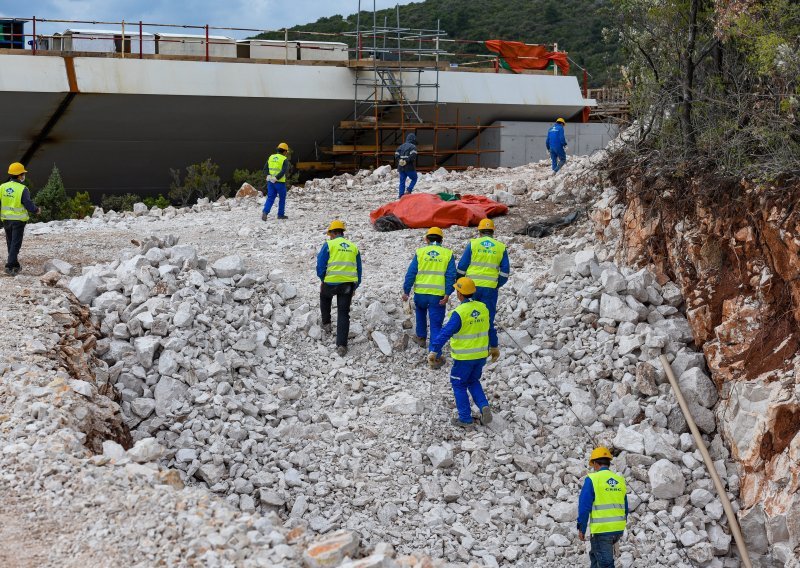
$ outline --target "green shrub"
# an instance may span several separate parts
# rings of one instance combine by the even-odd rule
[[[161,209],[164,209],[171,206],[171,201],[162,195],[160,195],[156,197],[146,197],[142,200],[147,206],[148,208],[157,207]]]
[[[120,195],[103,195],[101,199],[101,207],[106,211],[113,210],[117,212],[132,211],[134,204],[142,201],[141,197],[135,194],[128,193]]]
[[[92,203],[88,192],[77,192],[75,196],[69,199],[67,203],[70,218],[79,219],[92,215],[95,208]]]
[[[227,196],[229,192],[228,184],[222,184],[218,174],[219,166],[208,159],[198,164],[187,166],[185,179],[181,180],[179,170],[174,169],[170,170],[173,179],[168,196],[172,201],[187,207],[194,199],[205,198],[214,201],[223,196]]]
[[[262,170],[258,170],[236,169],[233,173],[233,186],[237,189],[241,187],[243,183],[247,183],[254,187],[257,190],[263,191],[266,185],[266,176]]]
[[[46,184],[34,194],[34,199],[35,203],[41,210],[38,219],[43,222],[65,219],[70,217],[69,200],[58,168],[54,165],[51,173]]]

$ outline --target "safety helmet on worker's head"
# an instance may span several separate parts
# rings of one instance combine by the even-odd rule
[[[289,151],[289,147],[287,143],[283,142],[282,142],[276,147],[279,149],[285,151]]]
[[[437,236],[441,238],[443,238],[443,232],[441,228],[437,227],[430,227],[426,234],[426,237],[433,236]]]
[[[495,226],[494,222],[490,219],[486,218],[487,219],[483,219],[479,222],[478,229],[479,231],[488,230],[494,231],[495,230]]]
[[[609,449],[605,447],[596,447],[592,452],[590,456],[589,462],[590,464],[597,459],[605,458],[612,459],[613,457]]]
[[[559,117],[556,121],[558,123],[565,124],[565,120],[564,119]]]
[[[476,286],[474,282],[471,278],[467,277],[460,277],[456,282],[454,288],[463,295],[468,296],[472,296],[476,291]]]
[[[330,232],[338,230],[345,231],[346,227],[344,222],[340,220],[333,220],[330,224],[326,232]]]
[[[16,162],[9,165],[8,174],[14,176],[18,176],[28,172],[23,165],[22,163]]]

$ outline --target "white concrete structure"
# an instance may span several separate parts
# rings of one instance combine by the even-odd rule
[[[297,42],[288,42],[277,40],[241,40],[237,42],[237,46],[245,45],[249,46],[249,53],[248,57],[251,59],[276,60],[282,60],[295,61],[298,57],[298,46]]]
[[[122,30],[92,30],[68,29],[62,34],[54,34],[52,39],[49,43],[48,48],[57,51],[68,51],[98,53],[122,53]],[[139,53],[139,45],[140,35],[137,28],[125,29],[125,53]],[[142,45],[142,54],[155,54],[155,35],[143,31],[141,35]]]
[[[300,41],[300,55],[299,59],[306,61],[348,61],[348,48],[347,44],[339,42],[305,41]]]
[[[160,33],[156,33],[156,53],[163,55],[190,56],[204,57],[206,53],[206,36],[193,34]],[[208,37],[208,52],[210,57],[222,57],[233,58],[237,56],[235,40],[229,37],[212,35]]]

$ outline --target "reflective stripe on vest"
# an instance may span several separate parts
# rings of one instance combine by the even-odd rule
[[[355,244],[342,237],[338,237],[327,241],[329,257],[323,282],[332,284],[358,282],[357,259],[359,251]]]
[[[417,249],[416,254],[418,269],[415,280],[414,288],[414,292],[420,294],[428,294],[438,296],[443,296],[447,295],[445,274],[449,263],[453,255],[453,251],[438,245],[431,245]]]
[[[7,221],[29,221],[29,216],[28,211],[22,204],[22,196],[26,186],[16,181],[10,181],[0,185],[0,220]]]
[[[592,483],[595,497],[590,518],[591,533],[595,535],[604,533],[625,531],[626,526],[625,507],[626,483],[623,477],[606,469],[603,469],[588,475]]]
[[[472,300],[464,302],[454,310],[459,315],[461,322],[461,326],[457,333],[452,336],[450,343],[452,357],[456,360],[472,360],[485,359],[488,355],[489,340],[488,336],[490,325],[488,308],[481,302]]]
[[[274,154],[269,157],[268,162],[268,170],[270,175],[275,176],[280,172],[287,157],[281,154]],[[278,182],[286,182],[285,172],[282,177],[277,179]]]
[[[476,286],[489,288],[497,288],[498,284],[498,277],[500,274],[500,267],[506,247],[504,244],[491,237],[485,236],[481,236],[470,241],[471,256],[469,266],[466,272],[466,276],[471,278],[475,283]],[[502,276],[508,276],[504,272]]]

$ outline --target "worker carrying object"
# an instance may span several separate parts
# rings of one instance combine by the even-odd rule
[[[457,265],[458,275],[467,276],[473,279],[477,287],[475,299],[485,304],[490,312],[490,333],[489,337],[490,353],[493,362],[497,360],[500,354],[498,337],[494,323],[497,308],[498,290],[507,282],[510,271],[510,265],[507,250],[505,245],[493,237],[495,228],[494,222],[488,218],[480,221],[478,227],[479,237],[473,239],[468,243],[462,256]]]
[[[328,240],[322,247],[317,256],[317,274],[321,281],[320,296],[320,304],[322,327],[327,332],[331,332],[331,312],[333,296],[337,298],[337,330],[336,337],[337,353],[341,356],[346,355],[350,322],[350,310],[353,294],[362,281],[362,266],[360,252],[355,244],[344,238],[345,224],[339,220],[333,220],[329,226],[327,232]]]
[[[552,163],[552,169],[555,173],[563,166],[566,161],[566,156],[567,144],[564,130],[565,120],[562,118],[558,118],[555,123],[548,131],[545,142],[546,148],[550,154]]]
[[[9,176],[8,181],[0,186],[0,217],[5,233],[8,254],[4,272],[8,275],[14,276],[22,270],[18,260],[18,256],[22,245],[25,227],[30,218],[30,214],[37,214],[41,211],[32,201],[29,190],[24,184],[27,171],[21,163],[16,162],[9,165],[8,172]]]
[[[609,470],[612,458],[610,451],[604,447],[598,447],[590,454],[589,465],[594,471],[586,476],[579,498],[577,526],[580,540],[585,540],[588,523],[591,533],[590,537],[591,545],[590,556],[591,568],[614,568],[613,547],[625,531],[628,512],[628,507],[626,483],[623,477]]]
[[[264,167],[267,181],[267,198],[262,213],[262,221],[266,221],[274,203],[276,198],[279,200],[277,219],[285,219],[289,218],[285,214],[285,204],[287,191],[286,182],[286,177],[290,163],[289,163],[287,155],[289,151],[289,147],[285,142],[281,142],[278,146],[275,153],[269,157]]]
[[[426,246],[417,249],[407,270],[403,288],[402,300],[407,301],[413,286],[415,307],[416,331],[415,342],[422,347],[426,346],[428,318],[430,320],[430,335],[432,339],[437,336],[442,327],[445,315],[446,307],[456,279],[456,269],[452,251],[442,246],[443,232],[439,227],[431,227],[425,235]]]
[[[480,411],[479,421],[486,426],[492,421],[492,412],[480,382],[482,371],[489,353],[489,312],[485,304],[475,299],[476,287],[472,279],[467,277],[458,278],[454,288],[461,303],[451,314],[447,323],[436,337],[432,339],[428,359],[429,365],[433,368],[439,368],[443,363],[441,352],[445,343],[449,340],[454,363],[451,372],[451,382],[459,417],[452,417],[452,423],[457,426],[470,427],[473,423],[471,411],[470,396]]]
[[[416,170],[417,152],[416,144],[417,142],[415,134],[409,132],[404,143],[398,147],[395,153],[395,161],[399,174],[399,192],[398,199],[403,197],[404,194],[411,194],[418,178]],[[406,181],[410,179],[410,185],[406,188]]]

